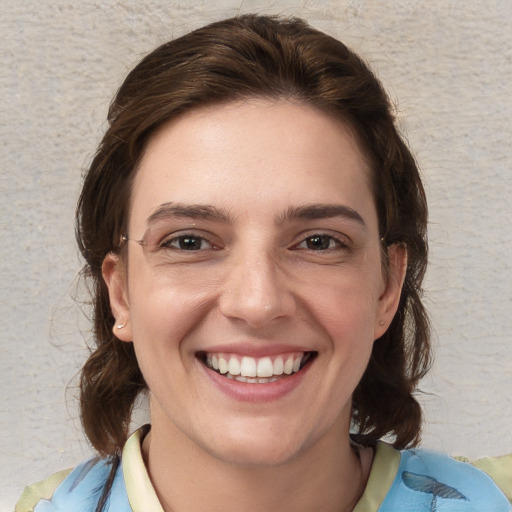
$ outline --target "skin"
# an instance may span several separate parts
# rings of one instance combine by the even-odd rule
[[[389,250],[389,273],[383,270],[376,209],[370,185],[370,170],[351,131],[345,125],[308,106],[290,102],[254,100],[193,110],[161,128],[151,139],[135,179],[128,226],[129,240],[159,241],[163,232],[203,237],[195,251],[177,250],[180,239],[173,238],[174,249],[155,251],[128,241],[126,261],[122,264],[114,254],[107,257],[102,268],[116,319],[128,325],[115,333],[121,340],[134,343],[139,364],[149,387],[152,429],[142,445],[146,463],[164,509],[175,511],[233,509],[233,503],[245,511],[351,511],[365,486],[372,455],[365,452],[362,465],[348,442],[352,394],[367,365],[374,341],[386,331],[397,309],[406,261],[406,252],[393,246]],[[313,351],[316,356],[287,393],[249,399],[232,396],[216,384],[197,354],[227,348],[234,354],[298,351]],[[208,205],[214,216],[171,216],[160,213],[176,205]],[[337,214],[323,213],[296,215],[310,205],[336,205]]]

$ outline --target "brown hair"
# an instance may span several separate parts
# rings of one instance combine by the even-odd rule
[[[364,62],[341,42],[310,27],[303,20],[251,15],[245,15],[209,25],[163,45],[148,55],[130,72],[111,104],[108,115],[109,126],[86,176],[77,209],[77,241],[86,261],[83,272],[91,284],[94,309],[94,339],[96,346],[83,368],[81,376],[81,412],[84,429],[93,446],[105,457],[119,453],[127,437],[132,408],[137,395],[147,388],[137,363],[132,344],[121,342],[112,333],[114,322],[101,269],[104,258],[110,252],[117,252],[121,237],[125,230],[133,180],[148,140],[158,127],[182,113],[203,105],[252,97],[287,98],[313,106],[348,123],[358,135],[361,149],[372,164],[373,184],[383,248],[396,243],[407,247],[408,266],[398,311],[388,331],[375,343],[368,367],[353,396],[353,423],[358,431],[358,441],[368,444],[385,435],[394,435],[396,448],[417,444],[421,426],[421,409],[413,395],[419,380],[427,371],[430,361],[429,325],[421,299],[421,285],[427,262],[426,222],[427,212],[425,196],[416,162],[396,129],[390,103],[380,84]]]

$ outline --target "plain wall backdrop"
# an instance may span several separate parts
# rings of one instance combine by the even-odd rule
[[[271,13],[306,17],[312,25],[343,40],[368,60],[398,106],[400,121],[422,169],[429,199],[431,262],[425,285],[427,304],[431,312],[437,357],[432,373],[422,384],[427,417],[423,446],[474,457],[512,452],[512,150],[512,35],[512,1],[432,0],[425,2],[400,0],[253,0],[157,0],[15,1],[0,0],[0,153],[0,511],[10,511],[23,486],[77,463],[91,452],[82,435],[76,407],[76,374],[85,356],[86,341],[90,338],[83,293],[75,280],[81,263],[74,243],[73,216],[83,170],[91,160],[103,131],[109,101],[129,69],[144,55],[160,43],[206,23],[243,12]]]

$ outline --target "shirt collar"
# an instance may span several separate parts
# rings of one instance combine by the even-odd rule
[[[151,425],[145,425],[133,433],[128,439],[124,446],[122,453],[122,466],[126,490],[129,502],[133,512],[164,512],[152,484],[142,457],[141,445],[145,436],[149,431]]]
[[[367,484],[364,492],[357,504],[353,512],[377,512],[389,491],[397,474],[401,458],[400,452],[385,442],[377,441],[375,454]]]
[[[142,442],[145,436],[149,431],[151,425],[145,425],[133,433],[128,439],[123,449],[122,456],[122,465],[125,484],[129,502],[133,512],[164,512],[153,487],[143,460],[141,448]],[[362,496],[355,507],[354,512],[377,512],[385,498],[396,476],[400,462],[400,452],[388,444],[379,441],[376,446],[376,451],[366,488]]]

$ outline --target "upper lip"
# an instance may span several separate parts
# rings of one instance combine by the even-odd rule
[[[225,353],[234,354],[242,356],[250,356],[256,358],[261,358],[267,356],[272,356],[291,353],[302,352],[311,352],[316,350],[311,347],[306,347],[303,345],[296,344],[274,343],[263,341],[257,343],[249,342],[219,344],[202,348],[196,352],[199,353]]]

